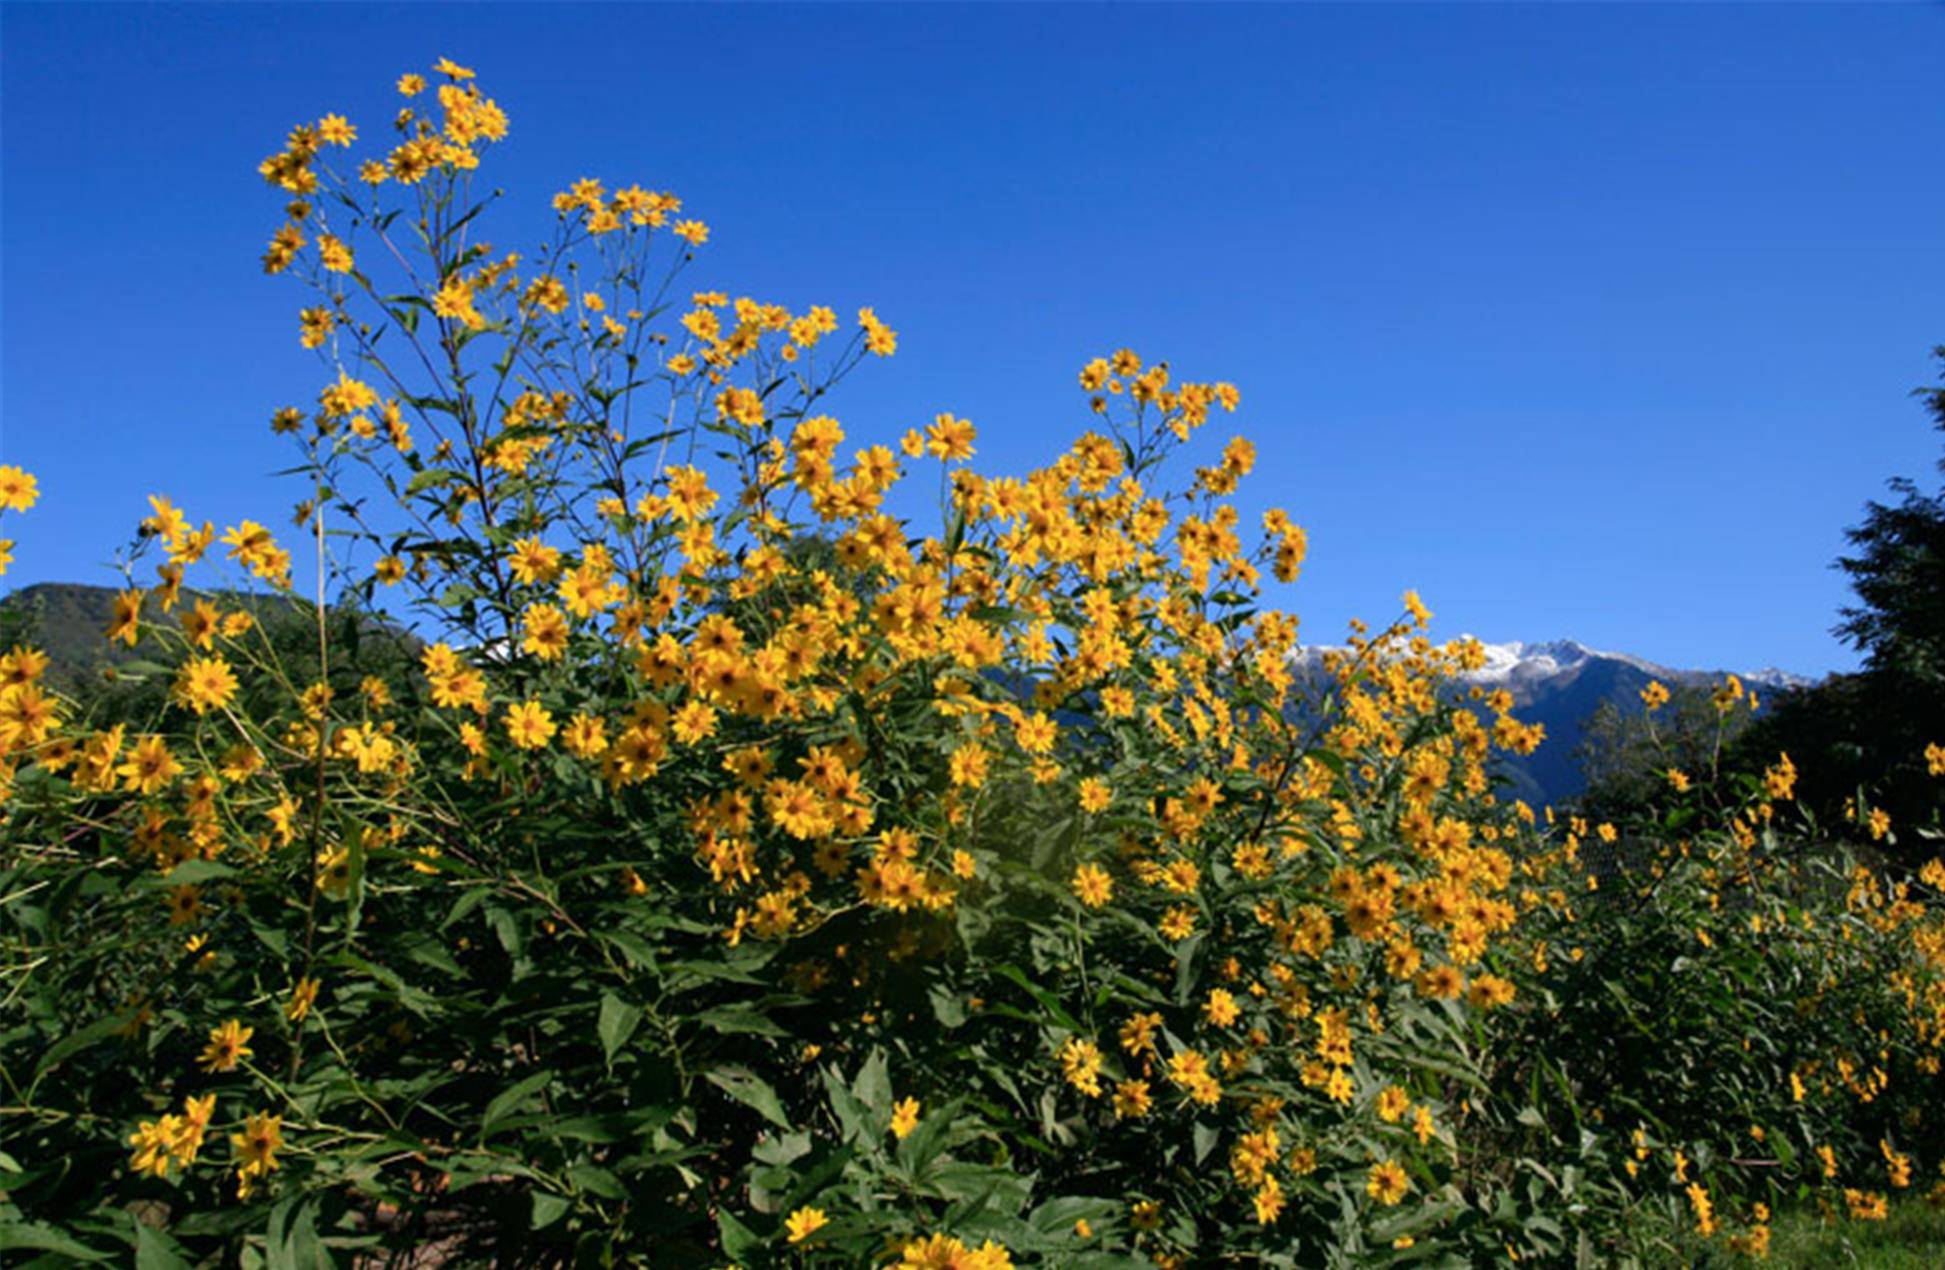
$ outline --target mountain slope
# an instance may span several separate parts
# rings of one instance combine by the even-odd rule
[[[1653,679],[1670,685],[1718,682],[1726,672],[1671,668],[1632,655],[1592,649],[1569,639],[1544,642],[1485,643],[1486,666],[1461,677],[1462,684],[1505,689],[1512,694],[1518,718],[1545,725],[1546,741],[1530,756],[1506,756],[1503,764],[1510,794],[1534,805],[1566,803],[1585,785],[1577,755],[1584,722],[1606,701],[1628,710],[1640,710],[1638,693]],[[44,583],[23,588],[0,599],[0,651],[16,642],[30,642],[50,655],[50,677],[61,686],[73,685],[111,665],[153,653],[147,648],[129,649],[104,639],[116,592],[112,588],[68,583]],[[1738,674],[1745,684],[1768,696],[1810,685],[1810,679],[1767,668]],[[1299,668],[1316,668],[1325,646],[1309,646],[1294,655]],[[241,597],[224,595],[217,598],[236,603]],[[290,603],[270,598],[270,607]]]
[[[49,657],[48,681],[64,691],[72,691],[84,683],[101,683],[104,671],[136,659],[156,660],[163,652],[147,634],[132,648],[106,637],[117,592],[116,588],[75,583],[39,583],[16,590],[0,598],[0,651],[22,643],[38,648]],[[301,599],[270,593],[185,589],[175,613],[167,617],[146,606],[142,615],[145,627],[158,622],[174,623],[189,605],[206,598],[226,609],[245,609],[259,621],[280,625],[287,621],[312,622],[311,611]],[[361,630],[411,639],[381,615],[366,614],[355,618]]]
[[[1603,703],[1610,702],[1625,710],[1640,710],[1639,692],[1652,680],[1671,685],[1719,682],[1728,671],[1672,668],[1632,655],[1592,649],[1569,639],[1544,642],[1485,643],[1486,666],[1460,677],[1461,683],[1508,690],[1520,720],[1544,725],[1547,738],[1531,756],[1505,756],[1503,766],[1510,783],[1509,793],[1534,805],[1566,803],[1581,791],[1585,784],[1577,753],[1582,740],[1582,725]],[[1774,669],[1737,672],[1744,683],[1761,694],[1772,695],[1809,685],[1811,680]],[[1315,646],[1298,652],[1299,664],[1309,664],[1325,650]]]

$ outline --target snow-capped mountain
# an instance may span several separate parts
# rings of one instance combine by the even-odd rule
[[[1485,684],[1512,684],[1549,679],[1579,671],[1592,662],[1605,661],[1626,664],[1653,678],[1669,682],[1688,682],[1721,677],[1724,672],[1686,670],[1669,667],[1634,655],[1593,649],[1570,639],[1540,642],[1481,643],[1487,658],[1485,667],[1461,676],[1468,681]],[[1774,691],[1806,686],[1812,681],[1772,667],[1735,672],[1745,684]]]
[[[1483,667],[1460,676],[1461,681],[1486,687],[1503,687],[1512,694],[1518,718],[1545,725],[1547,739],[1533,755],[1506,762],[1514,783],[1513,794],[1535,804],[1560,803],[1580,792],[1584,782],[1577,753],[1582,737],[1582,725],[1602,703],[1611,701],[1625,709],[1640,709],[1638,692],[1654,679],[1670,685],[1720,682],[1727,671],[1674,668],[1629,654],[1592,649],[1571,639],[1540,642],[1481,642],[1487,658]],[[1813,680],[1773,668],[1735,672],[1747,687],[1764,696],[1810,685]],[[1316,669],[1328,647],[1312,645],[1292,655],[1298,667]]]

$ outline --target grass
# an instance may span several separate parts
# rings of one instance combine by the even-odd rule
[[[1859,1267],[1863,1270],[1926,1270],[1945,1265],[1945,1211],[1914,1198],[1893,1206],[1886,1222],[1837,1221],[1825,1224],[1813,1210],[1779,1214],[1772,1226],[1771,1265],[1790,1267]]]

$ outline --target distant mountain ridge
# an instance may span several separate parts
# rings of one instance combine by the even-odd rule
[[[1635,655],[1594,649],[1570,639],[1536,642],[1481,642],[1487,657],[1483,668],[1457,676],[1461,682],[1509,691],[1519,719],[1544,725],[1547,740],[1530,756],[1508,756],[1503,766],[1512,783],[1510,793],[1535,805],[1561,805],[1580,793],[1585,784],[1576,752],[1582,741],[1582,724],[1607,701],[1625,709],[1640,710],[1639,692],[1653,680],[1672,685],[1719,682],[1731,671],[1673,668]],[[1772,695],[1810,686],[1815,680],[1773,668],[1734,672],[1748,688]],[[1293,656],[1299,667],[1317,666],[1329,646],[1306,646]]]
[[[1540,642],[1481,643],[1488,661],[1483,668],[1462,676],[1470,682],[1511,684],[1544,680],[1577,672],[1591,662],[1608,661],[1624,664],[1662,681],[1693,682],[1722,678],[1728,671],[1687,670],[1671,667],[1629,654],[1592,649],[1571,639]],[[1814,680],[1775,668],[1733,671],[1745,683],[1774,691],[1809,686]]]
[[[1566,803],[1585,785],[1576,753],[1582,739],[1582,724],[1604,702],[1639,710],[1639,691],[1654,679],[1670,684],[1718,683],[1727,671],[1672,668],[1631,654],[1594,649],[1570,639],[1536,642],[1484,642],[1486,665],[1459,677],[1463,683],[1504,688],[1512,694],[1519,718],[1545,726],[1546,739],[1534,755],[1508,758],[1504,767],[1512,782],[1510,793],[1534,805]],[[42,583],[22,588],[0,599],[0,641],[26,637],[50,655],[54,680],[67,684],[143,653],[111,643],[104,637],[116,593],[113,588],[80,584]],[[1814,680],[1772,668],[1736,672],[1746,686],[1771,695],[1812,685]],[[1317,669],[1330,646],[1314,645],[1299,649],[1292,658],[1302,668]],[[219,593],[219,597],[234,603],[244,598]],[[289,603],[271,596],[269,605]]]
[[[260,619],[304,613],[303,599],[279,594],[184,588],[174,616],[165,617],[151,604],[143,610],[144,632],[135,648],[107,638],[118,590],[113,587],[79,583],[44,582],[26,585],[0,597],[0,652],[15,642],[32,643],[49,657],[48,680],[65,691],[134,659],[155,657],[159,649],[145,630],[160,621],[175,622],[186,608],[203,598],[226,608],[247,610]],[[389,629],[381,617],[366,620],[366,629]]]

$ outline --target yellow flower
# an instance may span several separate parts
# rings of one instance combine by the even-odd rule
[[[123,590],[114,599],[113,616],[105,637],[111,641],[118,640],[131,647],[138,641],[142,593],[137,590]]]
[[[1863,1191],[1846,1187],[1844,1194],[1851,1219],[1861,1221],[1885,1221],[1888,1217],[1888,1201],[1882,1193]]]
[[[537,538],[529,537],[516,540],[508,559],[508,565],[517,580],[524,584],[547,584],[559,574],[561,554],[557,548],[543,543]]]
[[[972,457],[975,452],[972,444],[976,435],[974,427],[969,421],[956,418],[948,413],[940,413],[926,431],[926,449],[936,457],[948,461],[963,461]]]
[[[522,617],[522,648],[544,661],[560,660],[567,648],[570,632],[567,618],[558,607],[550,604],[537,604],[527,608]]]
[[[1153,1052],[1155,1047],[1154,1034],[1163,1022],[1161,1015],[1154,1013],[1136,1013],[1123,1024],[1119,1033],[1119,1045],[1127,1054],[1136,1055]]]
[[[1233,995],[1225,989],[1215,988],[1209,994],[1203,1008],[1205,1018],[1213,1026],[1226,1028],[1234,1024],[1240,1013],[1239,1008]]]
[[[792,1244],[800,1243],[828,1224],[828,1219],[823,1210],[813,1207],[803,1207],[792,1212],[786,1219],[787,1241]]]
[[[301,978],[293,985],[285,1009],[286,1018],[295,1023],[303,1021],[313,1007],[320,985],[320,980],[310,977]]]
[[[1157,925],[1164,937],[1174,942],[1179,942],[1188,938],[1194,932],[1196,921],[1196,911],[1188,906],[1179,906],[1169,910]]]
[[[228,705],[239,687],[236,675],[226,660],[220,656],[194,658],[184,665],[177,679],[175,689],[178,700],[200,716],[210,709],[221,709]]]
[[[920,1105],[917,1099],[907,1097],[895,1104],[890,1129],[894,1137],[901,1140],[908,1136],[918,1125],[920,1117]]]
[[[274,1155],[282,1147],[281,1116],[258,1112],[248,1117],[243,1132],[230,1136],[239,1175],[245,1187],[251,1182],[280,1167]]]
[[[317,133],[320,140],[326,143],[346,147],[350,146],[356,139],[356,128],[341,115],[333,113],[322,117],[317,126]]]
[[[1083,864],[1076,869],[1070,884],[1074,894],[1086,907],[1099,908],[1110,902],[1113,894],[1113,883],[1109,874],[1098,866],[1091,864]]]
[[[0,509],[25,512],[34,506],[38,498],[37,478],[17,466],[0,466]]]
[[[1064,1080],[1089,1098],[1098,1097],[1102,1091],[1099,1076],[1103,1056],[1092,1041],[1071,1037],[1062,1044],[1057,1056],[1061,1062]]]
[[[322,265],[327,271],[337,273],[350,273],[354,267],[354,259],[350,248],[341,240],[330,234],[320,234],[317,241]]]
[[[474,305],[472,285],[457,272],[447,277],[432,299],[432,310],[436,316],[456,320],[472,330],[481,330],[487,323]]]
[[[182,768],[160,736],[145,736],[138,741],[129,758],[116,769],[116,774],[122,777],[124,788],[146,795],[156,793],[182,772]]]
[[[1146,1116],[1153,1107],[1149,1084],[1146,1080],[1128,1079],[1117,1083],[1111,1101],[1117,1119],[1136,1119]]]
[[[230,1019],[210,1031],[210,1039],[201,1056],[200,1063],[204,1070],[212,1073],[234,1071],[241,1061],[254,1053],[246,1043],[251,1039],[254,1029],[242,1026],[237,1019]]]
[[[1510,1003],[1515,996],[1515,987],[1511,982],[1501,977],[1489,974],[1480,974],[1468,986],[1467,998],[1471,1004],[1482,1009],[1491,1009]]]
[[[940,1233],[905,1244],[901,1251],[901,1259],[890,1270],[1012,1270],[1014,1264],[1007,1250],[1001,1245],[989,1239],[976,1249],[970,1248],[959,1239]]]
[[[1416,990],[1419,996],[1434,999],[1457,999],[1465,989],[1464,975],[1455,967],[1448,964],[1429,968],[1419,974],[1416,983]]]
[[[949,757],[949,773],[952,784],[976,789],[983,784],[987,776],[989,755],[985,749],[975,742],[968,742],[953,751]]]
[[[1015,740],[1022,750],[1032,754],[1043,754],[1051,752],[1057,740],[1057,728],[1053,721],[1041,712],[1021,718],[1015,729]]]
[[[544,748],[557,730],[550,712],[537,701],[530,700],[509,707],[505,719],[505,726],[508,736],[517,747],[524,749]]]
[[[213,1093],[191,1098],[185,1100],[183,1115],[176,1117],[165,1117],[165,1123],[173,1121],[173,1135],[170,1142],[170,1150],[179,1165],[185,1169],[193,1163],[202,1146],[209,1124],[213,1116],[216,1098]]]
[[[876,356],[892,356],[896,349],[897,334],[878,319],[873,309],[867,307],[859,310],[858,319],[865,336],[867,350]]]
[[[1276,1223],[1286,1203],[1281,1184],[1274,1175],[1268,1175],[1263,1178],[1252,1199],[1253,1208],[1259,1224],[1267,1226]]]
[[[1390,1206],[1398,1204],[1410,1189],[1410,1183],[1403,1169],[1396,1161],[1387,1159],[1371,1166],[1367,1178],[1366,1193],[1383,1205]]]
[[[299,704],[306,717],[315,720],[322,720],[334,694],[330,686],[322,680],[306,688],[299,698]]]
[[[601,718],[576,713],[569,722],[563,733],[563,744],[574,756],[585,759],[597,757],[607,750],[609,742],[605,732],[605,723]]]
[[[166,1116],[158,1121],[143,1121],[128,1139],[132,1149],[130,1167],[138,1174],[151,1174],[157,1177],[166,1176],[173,1153],[177,1117]]]
[[[704,701],[695,700],[685,704],[673,717],[670,731],[677,741],[687,744],[692,744],[708,738],[714,733],[717,725],[717,712]]]

